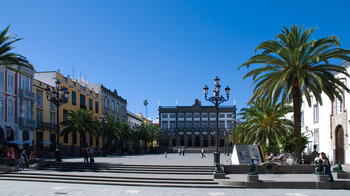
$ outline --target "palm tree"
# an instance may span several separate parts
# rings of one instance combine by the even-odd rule
[[[291,106],[287,106],[280,103],[275,105],[270,101],[263,102],[259,102],[253,105],[253,104],[248,108],[243,108],[239,114],[244,122],[237,130],[240,132],[244,143],[252,144],[252,143],[264,145],[265,146],[272,143],[277,142],[279,138],[285,136],[293,130],[293,121],[285,118],[285,115],[293,111],[293,109]]]
[[[118,127],[117,123],[115,119],[115,116],[111,115],[106,115],[108,116],[104,116],[102,120],[103,124],[102,123],[103,129],[103,141],[106,141],[107,139],[107,147],[109,152],[111,152],[112,149],[111,148],[112,140],[113,138],[120,139],[120,135],[118,135]]]
[[[145,107],[146,111],[146,116],[148,119],[148,114],[147,109],[148,101],[146,100],[144,100],[143,103]]]
[[[341,93],[343,89],[349,92],[349,90],[339,79],[335,78],[334,73],[340,73],[349,76],[345,68],[333,64],[329,59],[340,59],[350,61],[350,50],[339,48],[340,42],[336,36],[332,36],[315,40],[308,40],[315,29],[307,29],[302,32],[302,26],[298,27],[295,25],[289,29],[285,27],[280,33],[276,35],[275,40],[269,40],[262,43],[257,47],[255,51],[261,50],[261,53],[250,58],[246,63],[242,64],[239,68],[245,66],[248,68],[253,64],[265,64],[247,73],[243,78],[252,77],[254,81],[252,85],[255,85],[250,103],[263,99],[272,99],[275,104],[279,98],[283,103],[288,102],[293,102],[294,124],[294,129],[296,137],[301,137],[301,113],[302,97],[304,94],[309,106],[311,105],[311,93],[315,97],[316,101],[322,104],[321,95],[323,91],[333,102],[337,98],[342,100]],[[301,154],[301,148],[296,148],[296,155],[300,160]]]
[[[82,152],[82,150],[85,144],[86,135],[88,134],[91,136],[99,136],[100,134],[100,127],[98,122],[95,118],[94,120],[93,112],[87,109],[79,109],[75,111],[69,111],[68,115],[68,119],[62,122],[61,124],[62,124],[64,128],[62,132],[62,134],[66,135],[70,133],[74,134],[79,133],[80,135],[80,152]]]
[[[18,41],[22,39],[20,38],[16,38],[14,34],[7,34],[10,26],[7,26],[4,30],[0,32],[0,65],[4,65],[7,69],[22,73],[24,73],[15,67],[15,66],[19,66],[27,67],[31,69],[34,69],[32,64],[30,64],[26,57],[16,53],[11,52],[14,48],[13,44]]]
[[[123,154],[124,149],[124,145],[128,140],[133,139],[134,135],[133,136],[133,131],[129,124],[126,122],[118,122],[117,125],[117,133],[115,133],[119,136],[120,142],[120,146],[122,154]]]

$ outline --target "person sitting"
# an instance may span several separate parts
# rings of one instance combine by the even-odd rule
[[[275,157],[270,161],[275,162],[282,162],[286,161],[287,157],[288,156],[285,156],[281,151],[280,154],[278,157]]]
[[[31,150],[29,157],[29,163],[30,165],[35,163],[36,156],[34,152],[32,151]]]
[[[270,155],[266,158],[268,161],[271,161],[275,156],[272,151],[271,153],[270,151]]]

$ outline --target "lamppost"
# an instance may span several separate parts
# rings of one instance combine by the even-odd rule
[[[216,76],[215,80],[214,78],[215,84],[215,89],[213,90],[214,96],[207,98],[208,90],[209,89],[206,84],[204,88],[203,87],[205,98],[206,100],[214,104],[215,105],[216,115],[216,136],[215,149],[214,156],[215,168],[215,173],[223,173],[223,171],[221,167],[220,166],[220,161],[219,142],[219,124],[218,119],[219,121],[218,114],[218,108],[220,104],[226,101],[228,101],[229,97],[230,89],[228,86],[225,88],[225,91],[227,96],[226,100],[222,95],[219,95],[220,91],[220,87],[219,81],[220,79]]]
[[[56,131],[56,149],[55,151],[56,161],[62,161],[60,149],[60,143],[59,145],[60,135],[59,116],[59,108],[60,106],[68,101],[69,92],[65,88],[61,87],[60,86],[60,81],[57,79],[55,83],[56,83],[56,87],[55,87],[51,89],[48,87],[44,90],[46,90],[47,100],[51,102],[55,105],[57,109],[56,114],[56,124],[57,122]]]

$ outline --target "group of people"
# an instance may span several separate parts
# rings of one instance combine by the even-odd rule
[[[94,149],[93,147],[87,148],[89,147],[85,147],[83,152],[84,158],[84,163],[88,163],[91,162],[89,163],[93,163],[95,162],[94,157]]]
[[[180,155],[185,156],[185,147],[180,147],[179,146],[178,150],[179,156],[182,156]]]
[[[34,152],[32,151],[28,154],[26,150],[23,150],[19,157],[18,156],[14,148],[10,148],[8,152],[7,153],[7,158],[9,166],[16,166],[16,162],[17,164],[18,169],[20,169],[24,170],[25,168],[29,168],[29,165],[35,163],[36,156]]]
[[[267,161],[274,162],[285,162],[288,157],[286,154],[282,153],[282,152],[281,150],[278,156],[274,156],[276,155],[272,152],[270,152],[270,154],[267,158],[266,157]]]

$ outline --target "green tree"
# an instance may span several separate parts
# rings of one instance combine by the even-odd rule
[[[34,69],[32,64],[30,64],[28,60],[23,56],[19,54],[12,52],[14,48],[13,44],[18,41],[22,39],[20,38],[16,38],[14,34],[8,34],[8,31],[10,26],[7,26],[4,30],[0,32],[0,65],[4,65],[7,69],[22,73],[23,73],[20,69],[15,67],[17,66],[22,67],[20,66],[31,68],[29,69]]]
[[[350,50],[339,48],[340,42],[336,36],[332,36],[315,40],[309,38],[315,29],[307,29],[303,31],[302,26],[299,27],[295,25],[289,29],[285,27],[279,34],[277,34],[274,40],[269,40],[262,43],[256,48],[255,52],[260,51],[262,52],[250,58],[246,63],[242,64],[239,68],[244,66],[248,68],[253,64],[263,65],[247,73],[243,78],[251,77],[254,81],[252,86],[254,86],[253,95],[250,101],[252,102],[263,99],[271,99],[275,102],[281,98],[282,103],[289,102],[293,102],[294,124],[295,137],[301,137],[301,114],[302,96],[305,96],[310,107],[311,103],[311,94],[315,97],[316,101],[322,105],[321,93],[324,92],[332,102],[337,98],[342,100],[341,93],[343,89],[349,92],[349,89],[338,79],[333,74],[340,73],[349,76],[345,68],[336,65],[329,61],[332,59],[340,59],[350,61]],[[295,152],[299,160],[301,157],[301,148],[296,148]]]
[[[133,140],[134,136],[135,137],[133,133],[134,133],[133,130],[127,122],[118,122],[117,124],[117,128],[116,133],[119,137],[120,141],[120,148],[123,155],[124,149],[124,144],[127,143],[128,140]]]
[[[293,111],[293,107],[283,105],[280,103],[275,105],[270,101],[263,102],[258,102],[255,104],[251,104],[249,108],[242,108],[240,113],[238,114],[244,122],[238,130],[239,130],[244,143],[251,144],[260,144],[265,146],[272,143],[277,142],[278,139],[290,133],[293,128],[293,122],[290,120],[285,118],[286,114]]]
[[[74,134],[79,133],[80,135],[80,151],[81,153],[85,144],[86,146],[86,135],[88,134],[92,136],[99,136],[100,134],[100,125],[93,115],[93,114],[94,113],[87,109],[79,109],[75,111],[72,111],[72,110],[68,112],[68,119],[62,122],[61,125],[64,127],[62,133],[64,135],[70,134],[70,133]]]
[[[106,115],[108,116],[104,116],[102,120],[103,140],[106,141],[107,141],[107,149],[109,153],[112,151],[112,142],[113,138],[118,139],[120,139],[120,134],[118,129],[118,125],[114,115]]]

